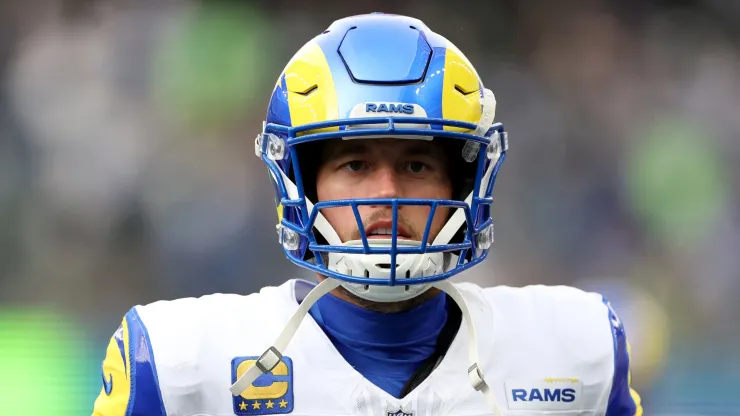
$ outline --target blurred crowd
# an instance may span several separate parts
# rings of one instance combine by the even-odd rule
[[[266,170],[252,150],[274,82],[293,52],[339,17],[374,11],[414,15],[462,49],[499,100],[497,119],[505,124],[512,145],[495,190],[496,243],[488,261],[460,278],[486,285],[566,284],[604,293],[621,313],[632,345],[633,377],[649,415],[740,415],[740,302],[740,97],[740,2],[712,0],[629,0],[444,2],[440,0],[215,1],[143,0],[113,1],[41,0],[0,2],[0,369],[0,414],[88,414],[100,387],[100,364],[109,338],[130,306],[160,300],[218,292],[246,293],[296,277],[313,277],[286,262],[275,238],[276,215]]]

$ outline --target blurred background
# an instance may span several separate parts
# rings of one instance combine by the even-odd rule
[[[222,292],[246,293],[296,277],[312,277],[288,263],[276,241],[274,205],[266,169],[254,156],[253,147],[274,82],[293,52],[339,17],[375,11],[413,15],[461,47],[499,100],[498,118],[510,133],[511,151],[497,182],[494,209],[497,242],[487,263],[458,278],[488,285],[566,284],[606,294],[623,317],[633,348],[633,383],[641,391],[647,415],[740,415],[740,302],[740,73],[740,0],[587,0],[391,1],[375,0],[337,1],[28,0],[0,2],[0,415],[89,415],[100,386],[100,364],[109,338],[130,306],[160,300]]]

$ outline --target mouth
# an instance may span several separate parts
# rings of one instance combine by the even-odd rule
[[[392,233],[393,222],[390,220],[381,220],[383,221],[378,221],[371,224],[365,229],[365,233],[368,239],[385,239],[392,238],[393,232]],[[413,239],[410,233],[400,222],[397,226],[397,231],[396,235],[398,239]]]

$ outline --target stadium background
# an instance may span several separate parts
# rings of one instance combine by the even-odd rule
[[[497,117],[510,131],[511,152],[497,183],[495,210],[497,241],[489,262],[463,277],[485,284],[568,284],[605,293],[620,311],[633,345],[634,379],[649,415],[740,415],[740,315],[740,95],[740,2],[728,0],[514,1],[307,1],[287,0],[214,2],[163,0],[92,1],[36,0],[0,2],[0,415],[87,415],[100,388],[100,365],[108,338],[131,305],[214,292],[246,293],[290,277],[307,276],[283,259],[274,231],[275,214],[265,168],[253,155],[253,139],[260,127],[269,93],[283,65],[302,44],[342,16],[377,11],[415,15],[457,44],[477,67],[486,85],[496,93],[500,105]]]

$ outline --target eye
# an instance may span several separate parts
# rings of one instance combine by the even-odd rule
[[[352,172],[358,172],[364,169],[366,166],[365,162],[358,160],[353,160],[344,164],[344,167],[348,170]]]
[[[412,161],[407,164],[407,168],[410,172],[415,174],[419,174],[425,171],[428,167],[425,163],[418,161]]]

